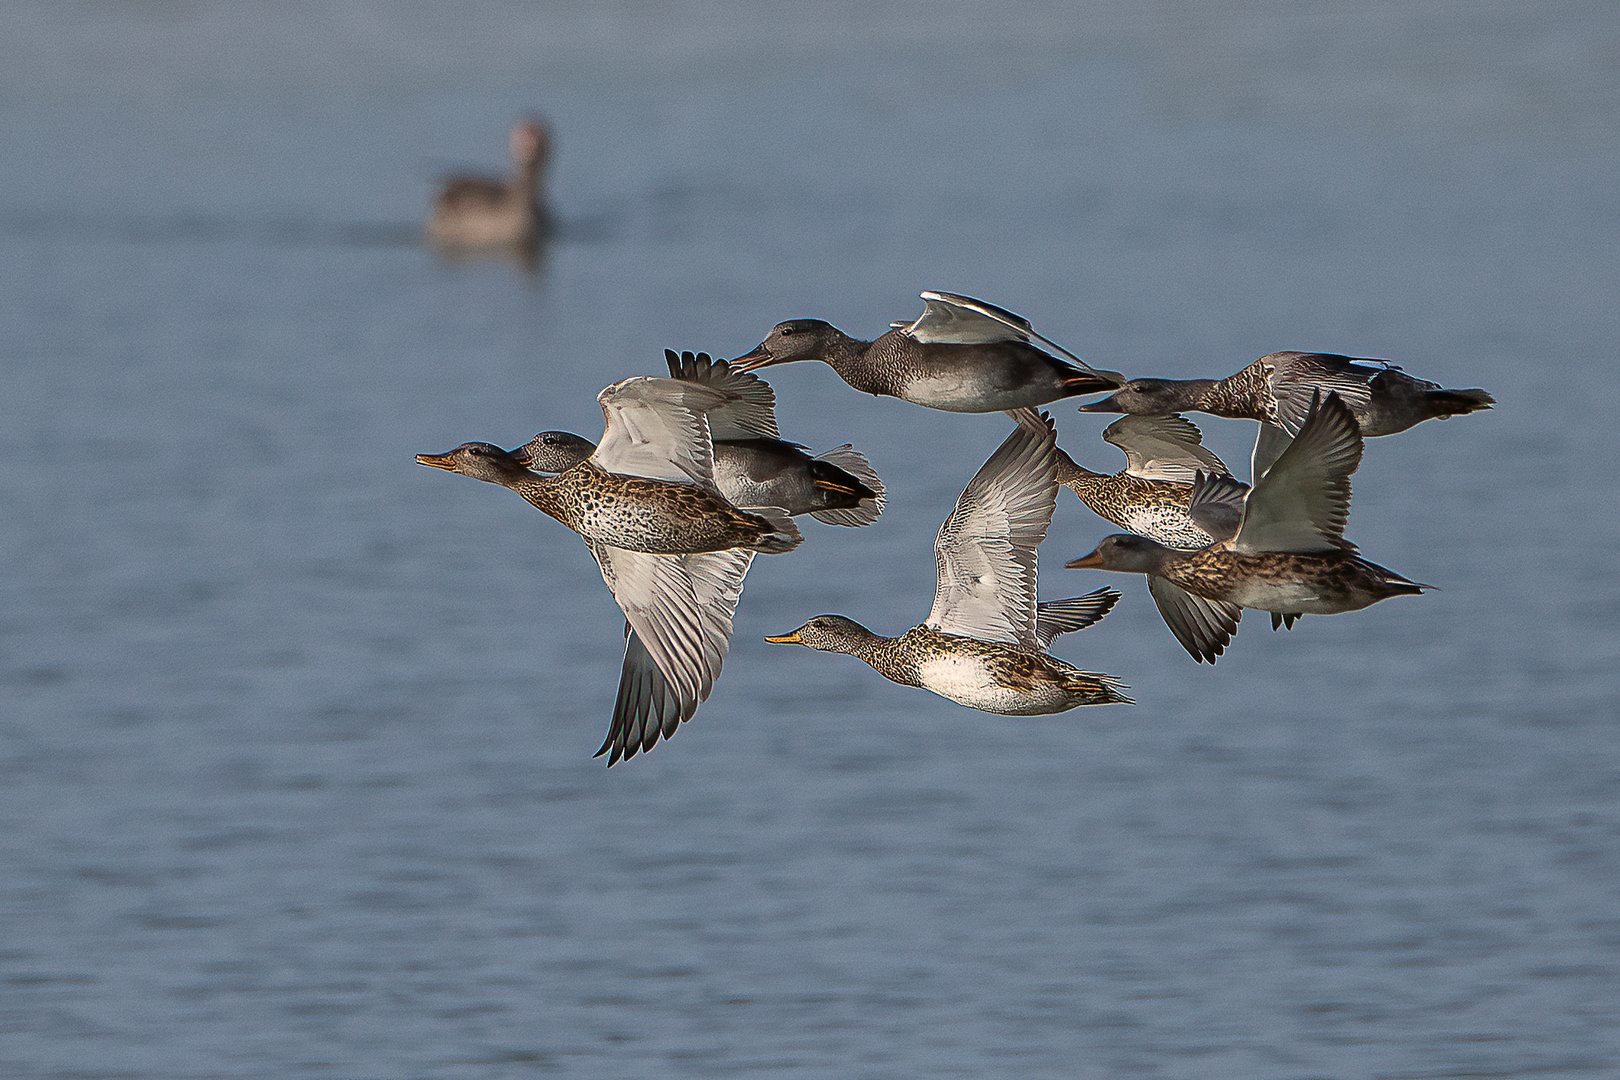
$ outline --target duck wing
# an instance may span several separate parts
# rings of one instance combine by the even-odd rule
[[[596,756],[609,755],[609,767],[644,750],[650,750],[660,737],[670,738],[678,726],[695,712],[697,701],[683,700],[659,668],[645,645],[627,622],[625,626],[625,649],[617,695],[608,733]]]
[[[781,439],[774,412],[775,398],[773,389],[755,374],[734,370],[726,360],[715,360],[707,353],[677,352],[665,349],[665,355],[671,378],[709,387],[727,395],[727,401],[708,412],[711,438],[716,441],[749,439],[754,438]]]
[[[1233,539],[1242,525],[1245,502],[1251,488],[1230,476],[1218,476],[1199,472],[1196,476],[1187,511],[1193,523],[1216,541]]]
[[[1242,609],[1228,602],[1208,599],[1186,591],[1165,578],[1149,575],[1147,579],[1149,591],[1167,625],[1177,639],[1196,661],[1214,664],[1237,631]]]
[[[1251,480],[1256,481],[1268,471],[1293,439],[1286,429],[1262,420],[1251,458]]]
[[[1351,491],[1349,477],[1360,464],[1364,442],[1349,408],[1333,393],[1316,392],[1300,432],[1267,472],[1257,480],[1246,501],[1241,527],[1232,542],[1233,549],[1243,553],[1274,552],[1318,553],[1355,548],[1342,537],[1348,517]]]
[[[1041,434],[1021,425],[1011,434],[969,482],[935,538],[937,585],[935,600],[925,625],[941,632],[1033,649],[1039,647],[1036,632],[1036,552],[1048,529],[1056,500],[1056,438],[1050,418],[1046,418]]]
[[[1110,424],[1103,432],[1103,438],[1121,449],[1127,456],[1126,473],[1143,479],[1191,483],[1197,473],[1227,475],[1230,471],[1218,456],[1201,444],[1201,431],[1194,424],[1178,414],[1161,416],[1126,415]]]
[[[1126,381],[1120,373],[1094,369],[1077,356],[1036,332],[1028,320],[999,306],[964,295],[930,290],[920,294],[925,303],[925,312],[910,324],[902,323],[894,326],[907,336],[924,343],[976,344],[1016,341],[1044,349],[1071,362],[1083,370],[1117,387]]]
[[[1121,594],[1111,588],[1101,588],[1080,597],[1037,603],[1036,639],[1044,652],[1060,634],[1084,629],[1101,620],[1117,604]]]
[[[1376,376],[1392,367],[1384,361],[1361,359],[1335,354],[1307,353],[1290,351],[1270,354],[1259,362],[1268,366],[1268,378],[1276,406],[1276,422],[1290,434],[1297,434],[1310,411],[1314,393],[1335,394],[1354,411],[1364,411],[1371,403],[1371,383]]]
[[[597,542],[589,545],[608,586],[640,644],[667,685],[659,686],[645,672],[645,661],[631,655],[628,641],[625,671],[646,681],[627,690],[623,680],[607,745],[628,757],[632,734],[639,735],[644,750],[657,740],[651,728],[631,723],[638,711],[645,725],[656,719],[658,731],[666,737],[707,698],[728,652],[735,609],[754,552],[738,549],[699,554],[663,555],[634,552]]]
[[[728,401],[725,393],[699,384],[663,378],[633,377],[607,387],[597,395],[606,420],[604,435],[590,459],[608,472],[676,482],[695,483],[713,491],[713,449],[706,413]]]

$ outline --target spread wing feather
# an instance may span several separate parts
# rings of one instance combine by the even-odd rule
[[[713,451],[706,413],[728,401],[725,393],[699,384],[662,378],[634,377],[605,388],[597,397],[605,417],[605,434],[590,459],[609,472],[677,482],[695,483],[713,491]]]
[[[1191,483],[1197,471],[1225,475],[1230,471],[1219,457],[1201,444],[1201,432],[1194,424],[1178,414],[1161,416],[1127,415],[1109,425],[1103,432],[1103,438],[1121,449],[1127,456],[1127,473],[1144,479]]]
[[[1315,553],[1354,549],[1354,545],[1342,538],[1349,511],[1351,490],[1349,477],[1359,465],[1364,443],[1352,414],[1336,394],[1314,393],[1311,409],[1293,441],[1251,491],[1246,502],[1242,524],[1233,542],[1234,549],[1244,553],[1275,552]]]
[[[926,625],[941,632],[1036,649],[1036,550],[1047,532],[1055,503],[1056,440],[1049,417],[1039,433],[1021,425],[1003,443],[967,485],[936,536],[937,590]]]

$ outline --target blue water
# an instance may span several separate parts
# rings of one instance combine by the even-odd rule
[[[1195,11],[1089,3],[618,6],[151,3],[11,4],[0,10],[0,1025],[0,1074],[24,1078],[808,1077],[1515,1078],[1620,1076],[1620,548],[1614,541],[1620,234],[1620,15],[1607,3],[1241,4]],[[609,772],[594,760],[614,694],[621,622],[582,543],[508,494],[412,464],[469,438],[516,445],[544,426],[599,431],[598,388],[661,367],[663,347],[742,353],[780,319],[815,315],[865,337],[919,311],[922,288],[966,291],[1012,308],[1091,362],[1137,375],[1218,376],[1283,347],[1387,357],[1445,385],[1489,388],[1498,408],[1369,443],[1348,532],[1369,557],[1440,590],[1274,634],[1252,617],[1216,670],[1190,663],[1135,580],[1060,569],[1112,528],[1064,494],[1041,559],[1046,597],[1120,586],[1120,608],[1057,652],[1129,682],[1138,705],[1022,720],[981,715],[884,681],[858,662],[762,642],[828,610],[894,634],[923,619],[933,592],[932,532],[1008,424],[858,396],[819,364],[774,373],[784,433],[819,450],[850,440],[870,456],[892,493],[882,522],[859,532],[808,524],[800,551],[755,562],[715,696],[670,743]],[[556,235],[535,265],[441,261],[414,240],[437,173],[501,163],[508,124],[530,109],[554,123]],[[1097,419],[1056,407],[1063,445],[1084,465],[1118,468]],[[1252,425],[1207,419],[1209,442],[1241,463]]]

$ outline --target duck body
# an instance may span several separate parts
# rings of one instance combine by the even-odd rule
[[[1199,411],[1230,418],[1252,419],[1281,427],[1290,436],[1298,433],[1315,392],[1335,393],[1349,409],[1364,438],[1395,434],[1430,419],[1441,419],[1490,408],[1495,398],[1481,389],[1454,390],[1411,376],[1387,361],[1331,354],[1285,351],[1272,353],[1224,379],[1132,379],[1108,398],[1079,406],[1081,411],[1159,415],[1183,411]]]
[[[1068,488],[1095,513],[1129,532],[1151,538],[1172,548],[1201,548],[1213,542],[1213,537],[1193,523],[1188,511],[1193,484],[1141,478],[1126,473],[1100,474],[1074,464],[1072,469],[1060,469],[1059,483]]]
[[[694,485],[614,474],[587,462],[553,478],[536,476],[512,486],[524,499],[587,539],[631,551],[661,554],[688,554],[740,548],[772,553],[788,550],[772,522]]]
[[[722,496],[737,508],[779,507],[792,516],[855,509],[865,500],[875,500],[880,495],[860,479],[823,458],[813,457],[795,444],[773,439],[747,439],[714,442],[714,481]],[[584,462],[595,448],[589,441],[567,432],[540,432],[529,444],[511,453],[528,468],[549,473],[563,473]],[[550,439],[553,450],[541,445]]]
[[[896,668],[915,679],[898,678],[875,663],[871,666],[893,681],[914,685],[969,708],[1000,715],[1043,715],[1066,711],[1079,706],[1129,702],[1111,677],[1085,672],[1051,655],[939,632],[922,625],[893,640],[893,653],[905,658]]]
[[[1226,541],[1193,552],[1175,552],[1161,564],[1160,576],[1190,593],[1245,608],[1285,615],[1329,615],[1362,609],[1394,596],[1419,594],[1426,588],[1348,551],[1317,553],[1264,552],[1245,553],[1234,550]]]
[[[511,171],[504,179],[475,176],[447,177],[434,201],[426,230],[429,241],[440,246],[469,248],[532,244],[543,234],[547,219],[539,194],[540,179],[550,154],[550,131],[537,121],[527,120],[514,127],[510,140],[513,161]]]
[[[852,387],[868,394],[893,397],[943,411],[973,413],[1033,408],[1070,396],[1113,389],[1123,381],[1114,373],[1095,370],[1034,333],[1026,320],[993,305],[954,293],[925,292],[926,313],[910,324],[898,324],[873,341],[854,338],[821,319],[797,319],[779,323],[755,349],[731,362],[741,371],[801,360],[817,360],[827,363]]]
[[[843,615],[817,615],[790,633],[765,639],[772,644],[791,644],[856,656],[890,681],[926,690],[976,710],[1003,715],[1045,715],[1087,705],[1130,703],[1113,676],[1085,672],[1044,651],[1058,635],[1091,626],[1109,612],[1119,595],[1105,588],[1080,597],[1042,603],[1036,601],[1036,550],[1048,529],[1056,498],[1056,437],[1048,416],[1027,417],[969,482],[935,538],[937,580],[934,604],[927,621],[895,638],[881,636]]]
[[[1194,424],[1179,415],[1155,416],[1126,415],[1110,424],[1103,432],[1103,439],[1125,452],[1127,467],[1114,475],[1099,473],[1083,467],[1059,449],[1056,478],[1098,515],[1133,533],[1150,538],[1166,546],[1181,549],[1201,548],[1213,543],[1216,537],[1193,521],[1190,508],[1195,481],[1200,474],[1227,477],[1230,472],[1220,458],[1202,444],[1202,434]],[[1234,482],[1228,500],[1239,500],[1248,487]]]

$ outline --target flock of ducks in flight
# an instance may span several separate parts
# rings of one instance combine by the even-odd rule
[[[1131,702],[1118,679],[1078,668],[1046,652],[1057,636],[1101,621],[1121,597],[1108,587],[1066,600],[1038,601],[1036,553],[1048,530],[1060,486],[1122,530],[1065,567],[1142,574],[1168,628],[1196,661],[1213,664],[1229,644],[1244,609],[1269,612],[1275,630],[1306,614],[1337,614],[1429,588],[1361,557],[1343,536],[1364,439],[1491,407],[1495,400],[1482,389],[1451,390],[1411,376],[1386,361],[1278,351],[1222,379],[1131,379],[1091,367],[1006,309],[962,295],[928,290],[923,315],[866,342],[813,318],[779,322],[755,349],[728,362],[700,353],[666,351],[669,377],[632,376],[600,391],[605,428],[598,444],[569,432],[545,431],[514,451],[476,441],[416,461],[509,488],[584,538],[626,620],[624,660],[604,753],[610,766],[669,738],[709,695],[726,656],[743,579],[756,553],[784,554],[801,544],[798,515],[849,528],[870,525],[882,514],[886,492],[874,468],[848,444],[817,455],[780,437],[772,388],[754,372],[800,359],[824,361],[855,389],[949,412],[1007,412],[1016,427],[967,484],[935,536],[937,594],[923,623],[896,637],[881,636],[844,615],[819,615],[768,642],[855,655],[885,677],[988,713],[1044,715],[1083,706]],[[1110,475],[1083,468],[1058,447],[1054,421],[1041,407],[1071,397],[1101,394],[1079,411],[1122,414],[1102,435],[1126,454],[1126,468]],[[1237,480],[1181,412],[1259,421],[1249,486]],[[548,140],[522,126],[513,134],[515,169],[506,191],[530,190]],[[448,243],[447,207],[453,184],[436,206],[429,236]],[[469,244],[514,242],[482,224],[465,232]],[[463,209],[502,201],[463,196]]]

